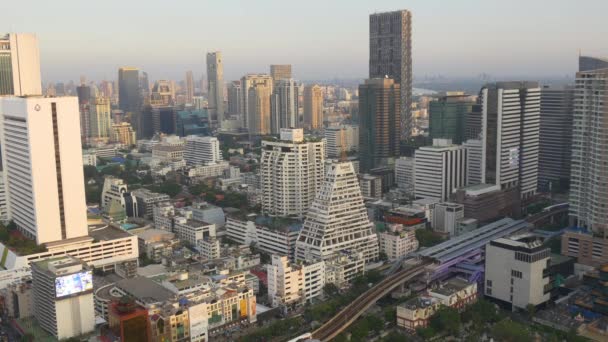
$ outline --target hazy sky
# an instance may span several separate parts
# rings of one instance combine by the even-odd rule
[[[413,60],[415,78],[427,75],[474,76],[484,72],[499,77],[564,76],[574,74],[579,48],[583,53],[608,56],[607,0],[411,0],[407,1],[385,0],[151,0],[94,0],[0,0],[0,31],[37,33],[40,41],[43,81],[77,80],[81,74],[90,79],[115,79],[118,66],[136,66],[148,72],[151,80],[166,78],[183,79],[186,70],[193,70],[197,79],[204,71],[204,56],[207,51],[220,50],[224,53],[225,80],[236,79],[248,72],[268,72],[268,64],[291,63],[297,79],[366,78],[368,66],[368,15],[376,11],[409,9],[413,16]]]

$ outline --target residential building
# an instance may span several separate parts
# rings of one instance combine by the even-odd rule
[[[263,196],[262,211],[266,214],[274,216],[282,216],[303,217],[310,205],[323,179],[325,144],[324,140],[316,141],[304,139],[303,129],[281,129],[280,139],[276,140],[262,140],[262,154],[260,162],[261,188]]]
[[[303,294],[304,283],[302,271],[299,267],[292,266],[286,256],[272,255],[271,264],[266,265],[268,286],[268,294],[272,307],[286,307],[300,305],[303,301]]]
[[[437,232],[450,237],[457,235],[457,230],[458,224],[464,217],[464,206],[460,204],[447,202],[435,204],[433,213],[434,214],[432,228]]]
[[[276,83],[278,81],[284,79],[291,79],[292,77],[292,67],[289,63],[284,65],[270,65],[270,75]]]
[[[160,162],[164,163],[168,163],[182,161],[184,158],[186,141],[177,136],[167,136],[163,137],[160,143],[156,144],[152,147],[152,157]]]
[[[330,127],[325,128],[324,133],[326,142],[327,158],[339,158],[345,155],[359,150],[359,127],[356,125],[340,125],[342,126]]]
[[[411,157],[401,157],[395,160],[395,180],[399,189],[404,191],[409,194],[414,194],[415,173],[414,167],[415,163],[415,159]]]
[[[123,122],[119,124],[112,124],[112,141],[122,144],[126,146],[132,146],[136,144],[136,133],[128,122]]]
[[[8,97],[0,100],[2,160],[6,187],[8,191],[8,214],[24,235],[35,240],[39,244],[79,237],[87,236],[87,226],[82,155],[79,121],[78,105],[76,97],[49,98],[35,96],[22,98]]]
[[[191,167],[187,172],[188,177],[192,179],[202,179],[214,177],[218,177],[224,174],[224,172],[230,168],[229,162],[225,161],[221,161],[219,162],[206,165]]]
[[[397,306],[396,314],[397,316],[397,326],[412,331],[429,326],[431,318],[443,305],[461,311],[467,306],[476,302],[478,294],[477,283],[475,282],[470,283],[461,278],[453,278],[435,288],[429,290],[427,294],[413,298]]]
[[[109,139],[112,132],[111,111],[110,98],[102,97],[97,96],[92,101],[90,105],[89,132],[89,137],[93,139]]]
[[[267,253],[287,256],[291,259],[293,259],[296,241],[302,227],[302,223],[296,220],[278,217],[270,217],[261,215],[251,214],[244,217],[228,217],[226,224],[226,235],[232,240],[243,245],[249,245],[254,244],[262,251]]]
[[[412,126],[411,108],[412,104],[412,81],[413,77],[411,51],[412,47],[411,34],[412,27],[411,20],[411,12],[404,10],[390,12],[376,13],[369,15],[369,79],[388,77],[401,86],[394,89],[400,94],[396,103],[397,108],[400,108],[399,114],[396,118],[399,125],[395,128],[397,132],[402,132],[402,138],[410,137]],[[359,96],[361,97],[361,90]]]
[[[220,258],[220,241],[215,237],[207,237],[197,241],[197,246],[200,251],[201,257],[209,260],[218,259]]]
[[[33,34],[23,33],[11,33],[0,36],[0,96],[7,95],[21,96],[42,95],[42,86],[40,68],[40,61],[38,43],[37,37]]]
[[[399,156],[400,146],[401,109],[400,99],[400,85],[396,80],[387,78],[366,79],[365,84],[359,85],[359,136],[361,170],[365,172],[382,165],[390,164],[390,160]]]
[[[492,241],[486,245],[485,256],[485,296],[508,304],[514,309],[527,309],[528,304],[537,306],[546,302],[550,299],[550,293],[552,286],[548,272],[550,257],[550,249],[542,244],[537,237],[528,234],[505,238],[500,238]]]
[[[41,327],[57,339],[61,340],[79,336],[93,331],[95,327],[95,318],[93,298],[93,286],[92,271],[84,267],[81,261],[73,257],[63,256],[32,263],[32,278],[34,293],[34,315]]]
[[[298,88],[296,82],[292,79],[275,79],[273,89],[271,100],[271,134],[279,134],[281,128],[292,128],[301,127],[299,112]]]
[[[4,305],[6,316],[12,319],[26,318],[34,316],[34,294],[31,276],[27,276],[0,289],[0,294],[4,300]]]
[[[238,81],[233,81],[228,84],[227,89],[227,99],[228,97],[227,106],[227,114],[234,115],[242,115],[242,93],[241,80],[236,80]]]
[[[190,219],[180,216],[176,216],[173,220],[173,231],[180,240],[188,243],[192,246],[199,246],[199,241],[209,237],[216,237],[216,229],[215,225],[200,221]]]
[[[240,84],[241,88],[241,94],[242,104],[240,108],[244,127],[249,129],[250,134],[258,135],[269,134],[270,130],[270,96],[273,91],[273,81],[271,76],[266,74],[249,74],[242,77]]]
[[[170,196],[165,194],[157,193],[151,191],[147,189],[142,188],[132,191],[132,196],[137,200],[138,215],[136,216],[149,219],[153,219],[153,209],[155,204],[161,202],[170,200]]]
[[[127,67],[119,68],[118,76],[119,108],[125,112],[136,112],[140,110],[141,103],[140,94],[140,88],[139,71],[137,68]]]
[[[432,139],[440,138],[445,139],[451,139],[453,143],[460,144],[464,141],[464,137],[467,113],[471,112],[474,101],[472,97],[461,92],[456,92],[452,93],[448,93],[444,96],[442,96],[435,100],[429,102],[429,137]]]
[[[537,82],[499,82],[484,86],[481,91],[481,95],[483,107],[482,127],[483,157],[482,183],[500,185],[502,189],[511,188],[518,189],[523,200],[534,195],[537,191],[540,125],[540,88]]]
[[[304,87],[303,102],[303,115],[304,125],[307,129],[316,130],[321,129],[323,126],[324,117],[323,116],[323,110],[324,106],[323,101],[323,92],[321,86],[314,84],[316,85],[309,85]]]
[[[416,227],[405,227],[400,224],[387,224],[387,231],[379,232],[378,236],[380,248],[380,252],[384,252],[389,260],[395,260],[405,256],[417,250],[419,246],[419,242],[416,238]]]
[[[558,88],[545,86],[541,89],[540,116],[540,139],[538,185],[539,190],[544,191],[564,191],[569,188],[572,150],[572,146],[574,91],[574,87],[568,86]]]
[[[382,178],[379,176],[375,176],[368,174],[361,174],[359,177],[359,183],[361,191],[363,198],[367,199],[374,198],[378,199],[382,198]]]
[[[574,111],[572,141],[572,149],[569,214],[574,225],[588,229],[599,236],[608,237],[608,186],[608,141],[602,138],[608,133],[608,128],[604,123],[608,118],[608,106],[603,105],[608,89],[608,69],[599,69],[601,70],[577,72],[574,99]]]
[[[222,161],[222,154],[221,154],[219,141],[216,137],[204,136],[206,137],[194,136],[188,136],[185,140],[185,145],[184,158],[188,165],[203,165],[216,163]]]
[[[218,51],[207,53],[206,61],[207,67],[208,88],[209,110],[211,122],[221,123],[224,118],[224,90],[223,67],[222,53]]]
[[[154,84],[151,91],[150,96],[150,104],[153,108],[162,107],[172,107],[175,103],[175,89],[173,81],[165,80],[157,80]]]
[[[76,88],[77,91],[80,117],[80,129],[81,137],[83,144],[87,144],[91,136],[90,129],[91,103],[91,88],[85,85],[81,85]]]
[[[361,253],[366,262],[376,260],[378,256],[378,239],[372,230],[372,223],[369,221],[356,175],[351,162],[335,162],[328,165],[328,169],[320,188],[306,215],[303,227],[296,243],[296,260],[326,260],[343,251],[349,251],[353,253]]]
[[[138,242],[138,247],[140,254],[144,254],[151,260],[160,264],[163,258],[168,258],[172,256],[174,250],[181,244],[180,240],[176,238],[173,232],[162,229],[142,229],[144,230],[136,229],[133,234],[137,236]]]
[[[176,214],[175,208],[171,202],[167,200],[167,201],[158,202],[153,205],[153,219],[155,228],[164,230],[169,231],[173,231],[173,218]]]
[[[186,100],[188,104],[193,104],[195,89],[193,76],[193,72],[191,71],[187,71],[186,74]]]
[[[458,189],[466,186],[467,149],[459,145],[453,145],[449,139],[433,139],[433,146],[422,147],[416,150],[414,159],[415,177],[414,187],[416,198],[434,198],[442,201],[446,201]]]

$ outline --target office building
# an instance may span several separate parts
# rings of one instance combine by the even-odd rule
[[[415,171],[414,167],[415,163],[415,159],[411,157],[401,157],[395,160],[395,181],[397,184],[398,188],[408,194],[414,194],[415,175]]]
[[[123,67],[119,69],[118,80],[119,108],[125,112],[136,112],[140,110],[141,102],[139,73],[139,69],[130,67]]]
[[[365,172],[377,167],[389,164],[389,160],[398,156],[400,147],[400,127],[401,122],[400,115],[400,85],[392,79],[384,78],[368,79],[359,88],[359,122],[361,170]]]
[[[522,199],[530,198],[537,192],[540,125],[540,88],[537,82],[499,82],[484,86],[481,91],[483,109],[482,124],[483,160],[482,183],[499,185],[503,188],[515,188],[519,190]]]
[[[95,317],[93,297],[93,287],[92,270],[85,268],[82,262],[74,257],[62,256],[32,263],[32,277],[34,293],[34,315],[41,327],[59,340],[75,337],[94,331],[95,326]]]
[[[419,242],[416,238],[415,227],[405,227],[400,224],[387,224],[387,230],[378,233],[380,252],[384,252],[389,260],[395,260],[405,256],[417,250],[419,246]]]
[[[458,190],[453,195],[451,201],[464,205],[464,217],[475,219],[481,224],[489,223],[503,217],[519,218],[521,215],[521,202],[518,189],[502,189],[498,186],[490,184],[475,184]]]
[[[467,152],[467,186],[476,185],[482,183],[482,173],[484,169],[482,165],[483,159],[483,144],[482,140],[476,139],[468,139],[461,145],[466,148]]]
[[[40,68],[40,61],[38,43],[37,37],[33,34],[21,33],[8,33],[0,37],[0,96],[5,95],[25,96],[34,95],[42,95],[42,86]]]
[[[485,296],[509,305],[514,309],[527,309],[528,304],[537,306],[546,302],[550,299],[550,293],[552,286],[548,272],[550,257],[550,249],[543,245],[541,241],[531,235],[520,235],[508,238],[501,238],[491,241],[486,245],[485,262]]]
[[[582,72],[577,73],[574,97],[574,111],[572,141],[572,161],[570,191],[570,215],[575,226],[587,228],[597,235],[605,238],[608,234],[608,186],[608,140],[601,138],[608,134],[608,127],[604,124],[608,118],[608,106],[602,105],[608,92],[608,68],[599,70]]]
[[[83,236],[87,236],[87,226],[82,156],[77,98],[73,97],[59,98],[29,97],[25,98],[5,98],[0,101],[0,112],[2,123],[1,141],[4,172],[8,193],[8,208],[9,216],[26,236],[35,240],[39,244]]]
[[[304,125],[307,129],[316,130],[323,128],[323,119],[324,121],[323,112],[324,105],[323,102],[323,92],[321,86],[314,84],[316,85],[309,85],[304,87],[303,102],[303,115]]]
[[[123,122],[119,124],[112,124],[112,141],[118,143],[122,144],[126,146],[134,146],[137,141],[136,137],[136,133],[128,122]]]
[[[341,252],[361,253],[363,258],[367,263],[376,260],[379,252],[378,237],[372,230],[372,224],[369,220],[354,169],[351,162],[335,162],[327,165],[327,171],[320,189],[306,214],[304,225],[296,243],[296,260],[326,260],[336,256]]]
[[[180,216],[176,216],[173,221],[173,231],[180,240],[186,242],[192,246],[198,246],[200,241],[204,239],[216,236],[216,229],[215,225],[200,221],[190,219]]]
[[[286,79],[282,78],[274,81],[273,92],[271,99],[271,134],[279,134],[281,128],[295,128],[301,126],[299,115],[298,87],[296,83],[293,79]]]
[[[459,145],[453,145],[449,139],[433,139],[433,146],[427,146],[419,148],[415,153],[414,163],[415,175],[414,181],[415,195],[418,198],[433,198],[442,201],[447,201],[454,192],[458,189],[466,186],[467,156],[467,149]]]
[[[269,134],[270,130],[270,96],[273,91],[273,81],[271,76],[266,74],[249,74],[242,77],[241,82],[241,96],[242,104],[240,108],[244,127],[249,129],[250,134]],[[254,97],[250,100],[250,93]]]
[[[458,234],[457,228],[459,223],[464,217],[464,206],[460,204],[447,202],[439,203],[434,206],[432,225],[433,230],[445,236],[453,237]]]
[[[466,119],[467,115],[472,109],[474,102],[472,97],[461,92],[450,93],[435,100],[429,102],[429,137],[432,139],[438,138],[451,139],[454,144],[461,144],[464,140],[464,136],[466,124]]]
[[[324,135],[326,139],[326,149],[328,158],[338,158],[350,154],[359,150],[359,127],[356,125],[340,125],[342,126],[329,127],[324,130]]]
[[[291,79],[292,77],[292,67],[289,63],[285,65],[270,65],[270,75],[276,83],[277,81],[285,79]]]
[[[604,58],[589,56],[579,56],[579,67],[578,71],[580,72],[589,71],[608,68],[608,58]]]
[[[220,123],[224,118],[224,91],[223,68],[223,61],[221,52],[217,51],[213,52],[207,53],[206,62],[207,68],[208,90],[208,100],[210,120],[213,123]]]
[[[186,100],[188,104],[193,104],[193,100],[194,96],[195,88],[193,76],[193,72],[191,71],[187,71],[186,74]]]
[[[567,256],[575,258],[577,263],[590,266],[597,267],[604,265],[608,263],[608,239],[598,236],[594,236],[592,232],[574,228],[565,231],[561,238],[561,254]]]
[[[233,81],[228,84],[227,89],[227,114],[232,115],[242,115],[242,91],[240,79],[236,81]]]
[[[412,46],[411,37],[411,13],[406,10],[371,14],[369,18],[369,37],[370,41],[369,48],[369,79],[389,77],[401,87],[395,90],[399,93],[399,100],[396,105],[399,109],[398,121],[401,125],[397,127],[397,133],[401,132],[402,138],[410,137],[412,128],[411,106],[412,102],[412,81],[413,75],[411,53]]]
[[[89,137],[93,139],[109,139],[112,133],[111,126],[112,125],[111,118],[111,102],[109,98],[103,97],[95,97],[92,101],[90,106],[89,131]]]
[[[538,188],[542,191],[564,191],[569,189],[572,147],[573,104],[574,88],[569,86],[559,88],[546,86],[541,89],[540,116],[540,138],[539,161]]]
[[[194,136],[187,136],[185,142],[184,158],[187,164],[193,166],[198,165],[213,164],[222,161],[222,157],[219,140],[215,137],[205,136],[206,137]]]
[[[279,139],[274,141],[266,140],[262,141],[262,154],[260,164],[261,185],[262,195],[262,209],[264,213],[273,216],[282,216],[303,217],[309,207],[321,185],[324,176],[325,140],[315,141],[304,140],[303,129],[282,129]]]
[[[132,196],[134,196],[137,202],[138,213],[137,217],[142,217],[148,219],[152,219],[153,215],[154,205],[161,202],[171,200],[170,196],[163,194],[153,192],[147,189],[142,188],[132,191]]]

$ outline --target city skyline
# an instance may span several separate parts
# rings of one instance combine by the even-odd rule
[[[94,9],[75,0],[59,3],[8,3],[0,15],[0,22],[6,23],[0,30],[10,32],[31,32],[37,34],[40,41],[42,82],[76,80],[83,74],[90,80],[117,79],[116,70],[122,66],[134,66],[150,73],[152,79],[183,79],[185,71],[193,70],[195,79],[200,79],[205,68],[205,53],[220,50],[225,58],[225,80],[237,79],[247,73],[267,72],[269,64],[292,64],[294,77],[299,80],[366,78],[368,62],[368,16],[372,13],[406,8],[412,12],[413,28],[412,60],[415,79],[436,75],[451,77],[474,77],[482,73],[505,78],[563,77],[574,73],[579,52],[590,55],[607,56],[608,48],[593,46],[608,33],[608,28],[599,25],[604,4],[600,1],[587,1],[583,7],[567,1],[541,1],[525,4],[525,12],[516,2],[490,4],[474,0],[456,3],[383,1],[379,3],[354,3],[343,1],[314,4],[287,4],[275,1],[262,3],[206,4],[187,1],[170,9],[153,0],[142,10],[141,3],[123,3],[109,1]],[[268,19],[249,26],[245,19],[263,16]],[[226,23],[237,22],[250,27],[245,31]],[[510,15],[518,15],[517,26],[513,25]],[[568,13],[568,25],[564,25],[563,13]],[[28,16],[12,15],[26,11]],[[113,25],[103,24],[111,17]],[[164,42],[163,50],[157,47]]]

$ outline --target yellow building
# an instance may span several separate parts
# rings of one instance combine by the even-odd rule
[[[131,125],[131,124],[124,122],[112,125],[112,129],[113,133],[112,140],[128,146],[136,145],[136,134]]]

